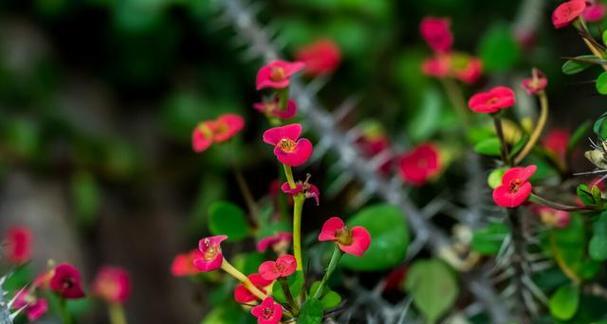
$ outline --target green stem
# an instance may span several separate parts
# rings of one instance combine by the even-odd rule
[[[542,205],[547,206],[554,209],[565,211],[587,211],[594,210],[593,208],[585,207],[581,207],[563,204],[549,200],[534,193],[531,193],[529,200],[535,203]]]
[[[235,177],[240,190],[242,194],[250,214],[249,221],[252,225],[256,227],[259,219],[259,213],[256,202],[253,197],[249,187],[246,182],[239,168],[234,164],[233,168]]]
[[[301,222],[303,206],[305,198],[301,193],[293,197],[294,202],[293,217],[293,245],[294,255],[296,259],[297,267],[297,271],[303,271],[303,263],[301,247]]]
[[[277,90],[277,94],[279,101],[279,108],[282,110],[286,110],[287,108],[288,101],[289,97],[289,87]]]
[[[287,279],[283,277],[282,277],[278,280],[279,282],[282,290],[287,300],[287,301],[291,308],[294,314],[292,315],[297,315],[299,312],[299,307],[295,301],[292,294],[291,293],[288,284]]]
[[[268,296],[256,287],[249,279],[249,278],[239,271],[224,258],[222,262],[221,267],[224,271],[239,281],[254,295],[261,300],[263,300]]]
[[[108,308],[110,321],[111,324],[127,324],[127,322],[123,306],[119,303],[111,303]]]
[[[72,324],[73,322],[71,315],[68,309],[67,308],[67,302],[65,298],[59,297],[59,311],[62,321],[63,324]]]
[[[501,150],[500,148],[501,157],[502,161],[508,165],[510,165],[508,149],[505,138],[504,137],[502,125],[500,117],[496,114],[492,115],[497,136],[500,142]]]
[[[539,96],[541,109],[539,118],[531,135],[524,147],[514,160],[513,164],[516,165],[520,163],[531,151],[539,139],[542,132],[546,124],[548,116],[548,100],[544,90],[537,95]]]
[[[290,188],[293,189],[295,189],[296,188],[296,184],[293,175],[292,168],[289,166],[285,164],[283,164],[284,172],[288,183]]]
[[[324,288],[328,280],[336,268],[342,255],[342,253],[337,244],[335,244],[335,247],[326,271],[319,285],[312,298],[317,299],[321,297]]]

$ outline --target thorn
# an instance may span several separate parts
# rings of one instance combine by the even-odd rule
[[[350,96],[350,97],[346,99],[343,103],[338,106],[333,113],[334,118],[337,122],[342,121],[346,118],[349,113],[354,109],[359,102],[360,101],[359,96]]]

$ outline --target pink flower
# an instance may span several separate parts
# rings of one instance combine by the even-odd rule
[[[450,21],[448,18],[426,17],[420,22],[420,33],[430,47],[437,52],[446,52],[450,51],[453,41],[453,36],[450,30]]]
[[[296,167],[305,163],[309,158],[313,152],[313,147],[311,142],[305,138],[299,138],[303,129],[300,124],[290,124],[288,125],[276,127],[266,130],[263,135],[263,140],[265,143],[275,146],[274,153],[280,162],[289,166]]]
[[[412,150],[402,155],[400,159],[400,175],[403,180],[416,186],[420,186],[426,183],[431,178],[440,172],[442,166],[439,151],[432,143],[425,143],[418,146]]]
[[[424,60],[422,64],[422,71],[425,75],[433,77],[439,78],[449,77],[450,73],[451,56],[448,54],[439,54],[435,56]]]
[[[425,60],[422,65],[422,72],[426,75],[438,78],[444,78],[449,77],[458,79],[463,82],[470,84],[476,82],[481,77],[483,69],[482,61],[478,58],[470,56],[463,53],[454,52],[450,53],[438,53],[433,57]]]
[[[291,76],[304,68],[305,64],[301,62],[290,62],[279,60],[275,60],[260,68],[257,74],[256,81],[256,89],[260,90],[264,88],[270,88],[281,89],[289,86],[289,79]]]
[[[287,107],[283,110],[279,105],[279,100],[276,96],[273,100],[253,104],[254,108],[268,117],[274,117],[282,119],[288,119],[293,118],[296,114],[297,110],[296,101],[289,99],[287,102]]]
[[[466,56],[461,58],[463,62],[453,62],[452,65],[453,72],[456,78],[465,83],[470,84],[474,83],[481,77],[483,69],[482,61],[479,58]]]
[[[7,238],[5,248],[5,252],[7,257],[10,262],[17,265],[22,264],[26,262],[31,258],[32,248],[32,234],[28,227],[16,226],[10,228],[7,233]]]
[[[570,216],[569,212],[555,209],[548,207],[542,206],[538,206],[532,210],[539,216],[543,224],[551,227],[558,228],[564,228],[568,226],[570,222]]]
[[[172,262],[171,267],[171,275],[178,277],[187,276],[191,276],[202,272],[194,266],[194,259],[198,258],[202,258],[202,253],[197,249],[192,250],[192,251],[176,255]]]
[[[77,268],[70,264],[64,263],[57,266],[52,270],[53,274],[49,284],[52,291],[53,291],[63,298],[68,299],[76,299],[84,297],[84,292],[81,285],[81,278],[80,273]]]
[[[587,8],[583,11],[582,16],[587,22],[597,22],[603,19],[607,10],[607,5],[598,1],[594,3],[586,7]]]
[[[29,321],[34,321],[42,317],[48,310],[48,303],[45,299],[36,297],[31,290],[25,289],[21,289],[16,293],[15,300],[12,306],[13,309],[18,310],[24,308],[24,311]]]
[[[250,303],[257,300],[257,297],[253,294],[241,283],[236,286],[233,293],[233,296],[236,302],[243,304]],[[273,280],[268,280],[264,279],[259,273],[254,273],[247,276],[254,286],[264,293],[266,293],[268,289],[267,288],[272,285]]]
[[[493,88],[486,92],[481,92],[474,95],[469,99],[468,104],[469,107],[472,111],[480,113],[495,113],[503,109],[509,108],[515,104],[515,99],[514,92],[511,88],[503,86],[499,86]]]
[[[501,207],[514,208],[519,206],[526,202],[532,191],[532,186],[528,181],[538,168],[534,164],[527,167],[517,167],[511,168],[504,173],[502,180],[501,185],[495,188],[493,192],[493,199],[496,204]]]
[[[221,267],[223,260],[223,256],[220,243],[228,238],[226,235],[218,235],[204,238],[199,241],[199,250],[202,254],[197,257],[195,257],[193,261],[195,267],[199,270],[203,272],[208,272],[213,271]]]
[[[303,193],[305,198],[307,199],[311,198],[315,199],[317,207],[319,204],[320,192],[318,188],[314,185],[309,183],[309,177],[303,182],[299,181],[295,184],[295,188],[291,188],[288,182],[284,182],[281,186],[281,190],[286,194],[293,196]]]
[[[93,283],[92,287],[95,295],[100,297],[109,303],[124,303],[129,298],[131,291],[131,282],[129,274],[125,269],[118,267],[104,266],[98,273]]]
[[[323,225],[318,238],[319,241],[335,241],[343,252],[357,256],[362,256],[370,246],[371,241],[371,237],[367,229],[361,226],[353,226],[351,229],[346,226],[342,219],[338,217],[330,217]]]
[[[586,8],[586,0],[571,0],[562,3],[553,11],[552,16],[552,22],[555,28],[562,28],[567,26],[578,17],[583,13]]]
[[[213,120],[203,121],[197,125],[192,134],[192,147],[195,152],[200,153],[206,150],[214,143],[220,143],[226,141],[234,136],[244,128],[244,120],[241,116],[234,114],[224,114]]]
[[[331,73],[337,69],[341,61],[341,52],[336,43],[329,39],[322,39],[300,48],[295,55],[297,59],[305,64],[305,72],[313,76],[327,74]]]
[[[257,248],[258,252],[264,252],[267,248],[271,246],[276,250],[278,248],[286,250],[288,247],[292,239],[292,234],[288,232],[279,232],[277,234],[263,238],[257,244]]]
[[[256,306],[251,309],[251,314],[257,318],[257,324],[276,324],[280,323],[282,316],[283,311],[282,306],[274,301],[272,297],[268,297],[263,300],[261,304]]]
[[[571,134],[568,130],[562,129],[554,129],[548,132],[548,133],[542,141],[543,146],[547,151],[555,160],[559,165],[560,167],[564,167],[566,160],[567,147],[570,139]]]
[[[264,279],[272,281],[282,277],[286,278],[295,272],[296,268],[296,260],[294,256],[288,254],[278,257],[276,261],[266,261],[261,264],[258,269],[259,273]]]
[[[529,95],[537,94],[543,91],[546,87],[548,82],[545,76],[539,69],[533,68],[532,71],[532,77],[522,81],[522,86]]]

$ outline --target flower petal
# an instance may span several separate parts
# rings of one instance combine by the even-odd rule
[[[263,133],[263,141],[268,144],[275,145],[279,143],[281,139],[290,139],[294,141],[298,139],[301,134],[302,130],[301,124],[288,124],[288,125],[271,128],[267,130]]]
[[[337,239],[336,234],[337,231],[343,229],[345,226],[345,224],[341,218],[337,217],[331,217],[324,223],[319,234],[318,239],[320,241],[333,241]]]
[[[279,146],[275,146],[274,153],[280,162],[289,166],[293,167],[297,167],[302,165],[308,161],[313,152],[313,145],[308,139],[302,138],[297,141],[295,148],[292,152],[284,152]]]
[[[369,247],[371,242],[371,237],[367,229],[361,226],[355,226],[351,228],[352,236],[352,242],[348,245],[338,244],[340,248],[343,252],[357,256],[362,256],[366,251]]]

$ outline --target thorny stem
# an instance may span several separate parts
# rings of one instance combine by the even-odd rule
[[[581,207],[563,204],[549,200],[549,199],[542,197],[537,194],[533,193],[531,193],[529,200],[538,204],[547,206],[554,209],[565,211],[588,211],[593,210],[593,208],[585,207]]]
[[[541,91],[538,95],[540,102],[540,115],[533,131],[529,139],[522,150],[520,152],[515,158],[513,164],[518,165],[532,150],[539,139],[542,132],[546,124],[548,116],[548,100],[546,95],[544,91]]]
[[[222,270],[223,270],[239,281],[242,282],[245,287],[253,294],[258,298],[262,300],[268,296],[260,290],[250,281],[248,277],[247,277],[233,266],[224,258],[221,265]]]
[[[110,303],[108,307],[110,322],[112,324],[127,324],[126,316],[125,315],[123,306],[119,303]]]
[[[454,107],[455,110],[458,115],[466,128],[469,126],[469,116],[467,112],[465,99],[462,93],[461,89],[453,79],[448,78],[444,79],[440,79],[449,100]]]
[[[500,142],[500,147],[501,147],[500,151],[502,160],[505,164],[509,165],[511,164],[509,158],[508,148],[504,137],[502,125],[501,120],[499,116],[495,114],[491,115],[493,116],[494,125],[496,132],[496,134]]]
[[[287,279],[283,277],[280,277],[278,281],[290,307],[292,310],[294,314],[292,315],[297,315],[299,312],[299,307],[297,303],[296,303],[290,290],[288,284]]]
[[[251,216],[248,221],[253,225],[256,226],[259,219],[259,212],[257,208],[257,205],[253,197],[249,187],[240,170],[238,167],[234,166],[234,173],[237,183],[242,194],[246,204]]]
[[[508,208],[507,210],[508,220],[510,224],[514,252],[511,261],[514,272],[513,279],[516,286],[516,293],[521,302],[518,304],[523,306],[520,314],[521,318],[520,319],[522,323],[529,323],[530,321],[529,315],[525,305],[524,293],[525,285],[523,281],[523,277],[526,276],[525,268],[526,256],[526,248],[523,225],[520,220],[517,208]]]
[[[317,289],[312,297],[313,299],[317,299],[321,297],[322,293],[327,282],[330,277],[336,268],[342,255],[342,253],[336,243],[334,249],[325,273],[319,284]]]

